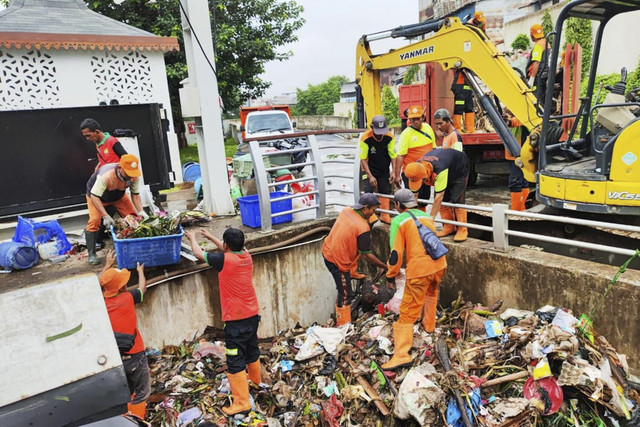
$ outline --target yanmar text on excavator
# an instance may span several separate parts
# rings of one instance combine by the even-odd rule
[[[557,19],[555,31],[547,36],[550,54],[543,58],[541,66],[549,77],[556,75],[561,44],[552,41],[561,39],[563,24],[570,17],[590,19],[599,23],[595,38],[586,96],[579,99],[579,107],[566,114],[558,114],[554,108],[554,84],[547,85],[545,93],[536,93],[511,66],[482,31],[472,25],[464,24],[456,17],[428,21],[364,36],[358,42],[356,50],[356,80],[359,86],[358,109],[359,126],[364,127],[367,118],[381,113],[380,70],[437,61],[444,69],[458,69],[463,73],[480,105],[486,113],[509,153],[513,155],[529,181],[537,183],[536,199],[545,205],[574,211],[636,215],[640,213],[640,104],[634,99],[640,88],[626,89],[626,71],[621,72],[621,81],[613,87],[598,89],[609,91],[603,103],[595,105],[594,88],[604,29],[615,15],[640,10],[640,0],[611,1],[605,0],[573,0],[564,7]],[[503,121],[498,106],[480,87],[478,77],[531,133],[521,148]],[[424,36],[423,40],[384,54],[373,55],[370,48],[370,41],[391,37],[411,37]],[[566,119],[574,119],[569,129],[561,128]]]

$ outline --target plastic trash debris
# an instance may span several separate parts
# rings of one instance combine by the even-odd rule
[[[291,371],[295,362],[290,360],[281,360],[280,363],[281,370],[283,373]]]
[[[450,398],[447,405],[446,415],[447,425],[454,427],[465,427],[462,419],[462,415],[456,403],[454,398]],[[469,398],[466,402],[465,407],[469,420],[473,420],[475,415],[479,412],[482,405],[481,398],[480,389],[476,388],[469,394]],[[469,406],[469,399],[471,400],[471,409]]]
[[[524,310],[519,310],[512,308],[508,308],[502,313],[501,313],[499,317],[503,320],[506,320],[512,317],[515,317],[516,319],[520,319],[532,316],[534,314],[532,311]]]
[[[344,341],[351,325],[347,324],[339,328],[323,328],[319,326],[316,326],[312,328],[300,350],[295,357],[295,361],[300,361],[305,360],[323,353],[325,351],[330,354],[335,354],[337,350],[338,345]]]
[[[484,322],[484,326],[488,337],[490,338],[494,338],[500,335],[502,335],[502,325],[496,320],[490,320]]]
[[[329,354],[324,358],[323,368],[317,372],[319,375],[323,375],[328,376],[332,375],[335,370],[337,365],[337,361],[335,357],[333,355]]]
[[[182,412],[178,416],[178,421],[177,425],[182,426],[186,425],[202,417],[202,411],[197,407],[193,407]]]
[[[559,309],[556,314],[551,323],[551,324],[559,327],[563,330],[570,333],[575,333],[575,327],[578,321],[574,316],[568,313],[564,309]]]
[[[195,347],[193,352],[193,356],[196,360],[200,360],[206,356],[212,355],[223,361],[226,361],[225,345],[221,342],[210,343],[205,340],[201,340]]]
[[[532,405],[543,415],[550,415],[558,411],[563,401],[563,392],[561,388],[554,377],[544,378],[536,381],[533,377],[529,377],[525,383],[523,389],[523,394],[525,398],[529,399]]]
[[[430,425],[436,425],[436,422],[439,418],[439,411],[443,410],[442,406],[446,395],[438,385],[423,375],[418,368],[411,368],[404,379],[399,389],[396,403],[393,412],[396,417],[406,420],[412,417],[421,425],[425,426]]]
[[[343,414],[344,408],[341,402],[337,398],[335,394],[329,398],[329,401],[324,401],[321,403],[324,413],[326,421],[330,427],[340,427],[339,420],[341,415]]]

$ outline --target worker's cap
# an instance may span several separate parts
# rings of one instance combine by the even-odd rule
[[[112,297],[117,295],[119,290],[126,285],[129,280],[130,276],[130,272],[125,269],[108,268],[105,272],[100,275],[99,280],[100,284],[104,289],[103,296],[106,298]]]
[[[380,136],[385,134],[389,132],[387,121],[385,117],[381,115],[378,115],[373,117],[371,124],[372,131],[375,135]]]
[[[128,176],[133,177],[137,177],[141,176],[141,172],[139,163],[139,159],[134,155],[130,154],[126,154],[121,157],[119,164],[124,170]]]
[[[380,203],[377,197],[372,193],[364,193],[360,198],[358,202],[352,207],[355,209],[361,209],[365,207],[366,206],[376,206],[380,205]]]
[[[544,31],[541,25],[539,24],[535,24],[531,26],[530,30],[530,34],[533,39],[536,40],[544,37]]]
[[[424,111],[422,107],[418,106],[413,106],[409,108],[408,113],[408,117],[409,119],[422,117],[424,115]]]
[[[451,121],[451,117],[449,112],[448,110],[443,108],[444,109],[438,109],[434,114],[434,119],[439,119],[447,121]]]
[[[408,208],[411,208],[417,206],[413,193],[411,190],[404,188],[395,192],[394,197],[394,201],[399,203],[403,205]]]
[[[408,178],[409,184],[409,189],[413,192],[419,191],[422,185],[425,178],[429,178],[431,175],[433,170],[433,166],[428,162],[415,162],[408,164],[404,171],[405,176]]]
[[[474,15],[474,19],[475,19],[481,22],[485,22],[485,18],[483,12],[481,11],[476,11]]]

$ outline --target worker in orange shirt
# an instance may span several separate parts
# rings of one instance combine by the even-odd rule
[[[444,109],[439,109],[434,114],[434,124],[439,131],[443,134],[443,140],[441,148],[451,148],[459,151],[463,151],[462,136],[454,126],[448,110]]]
[[[406,282],[398,320],[393,324],[394,340],[394,353],[392,359],[380,367],[385,370],[391,370],[406,366],[412,362],[409,352],[413,342],[413,324],[423,311],[422,323],[425,331],[431,333],[435,328],[438,293],[439,285],[447,269],[446,256],[434,261],[426,252],[415,222],[414,217],[424,226],[435,231],[433,218],[423,211],[415,209],[416,203],[412,192],[408,189],[400,189],[394,195],[395,208],[400,213],[392,221],[390,229],[390,238],[391,250],[388,264],[389,268],[386,275],[388,286],[392,287],[403,263],[403,257],[406,258]]]
[[[408,113],[409,126],[401,133],[398,143],[398,151],[396,159],[396,176],[395,183],[400,184],[401,179],[404,183],[406,189],[408,186],[408,181],[403,172],[407,165],[414,162],[427,152],[437,147],[435,134],[430,125],[425,122],[424,111],[422,107],[416,105],[409,108]],[[427,185],[423,185],[418,192],[418,198],[426,200],[430,198],[430,187]],[[419,206],[424,209],[426,205],[419,202]]]
[[[107,311],[119,348],[127,381],[132,398],[128,405],[128,412],[144,420],[146,413],[146,401],[150,395],[151,389],[150,373],[143,340],[137,326],[137,320],[135,305],[142,302],[147,286],[144,271],[144,264],[137,263],[138,281],[138,287],[130,291],[125,290],[131,274],[128,270],[112,268],[116,261],[115,251],[111,250],[107,255],[105,266],[99,277],[99,281],[104,290],[103,294]]]
[[[473,18],[467,22],[470,24],[480,29],[484,33],[486,33],[486,20],[482,11],[476,11]]]
[[[387,265],[378,259],[371,251],[371,231],[369,223],[369,219],[381,203],[373,193],[364,193],[353,207],[345,207],[340,213],[322,246],[322,253],[326,267],[332,275],[338,290],[336,308],[336,324],[340,326],[351,322],[351,303],[353,296],[353,290],[351,284],[351,270],[361,256],[376,267],[387,270]]]

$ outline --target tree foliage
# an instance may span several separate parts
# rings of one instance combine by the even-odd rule
[[[388,126],[400,126],[399,109],[399,105],[398,100],[393,94],[390,87],[385,85],[382,91],[382,112],[387,121]]]
[[[530,46],[529,38],[530,37],[523,33],[519,33],[516,37],[512,43],[511,46],[513,50],[528,50]]]
[[[582,66],[581,75],[583,79],[588,73],[591,66],[591,62],[593,46],[592,29],[591,22],[590,20],[571,17],[566,21],[565,38],[565,45],[577,43],[582,47]]]
[[[284,61],[292,55],[291,51],[281,52],[277,49],[298,39],[295,33],[305,22],[301,15],[303,8],[293,0],[284,1],[272,0],[212,0],[209,4],[215,50],[215,58],[210,58],[216,69],[219,91],[226,111],[235,110],[249,98],[261,96],[271,83],[258,77],[265,71],[264,64],[273,60]],[[180,119],[178,90],[180,86],[179,82],[187,76],[187,70],[181,23],[180,4],[178,0],[165,0],[154,2],[143,0],[128,0],[118,5],[110,1],[98,0],[85,1],[89,8],[104,15],[160,36],[170,36],[179,38],[180,51],[165,54],[165,61],[174,116]],[[207,79],[210,75],[205,69],[203,77]]]
[[[308,85],[307,90],[297,89],[297,103],[292,109],[292,115],[333,115],[333,104],[340,101],[340,95],[341,85],[350,81],[344,76],[332,76],[327,81],[316,85]]]
[[[420,67],[419,65],[412,65],[406,72],[404,77],[403,80],[403,85],[409,85],[413,83],[417,74],[419,73]]]
[[[542,23],[541,23],[545,36],[550,34],[550,33],[554,31],[554,24],[550,14],[547,9],[543,15],[542,19]]]

